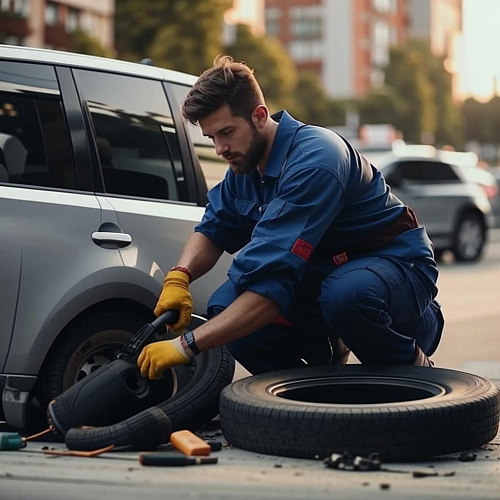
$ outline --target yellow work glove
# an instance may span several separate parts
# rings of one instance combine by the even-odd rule
[[[189,289],[190,277],[186,272],[175,270],[171,270],[166,276],[163,283],[163,288],[154,310],[154,315],[159,316],[167,310],[174,309],[179,311],[179,320],[174,324],[170,325],[171,329],[177,333],[181,333],[186,330],[191,320],[191,316],[193,308],[193,301]]]
[[[183,364],[190,362],[192,358],[184,348],[181,342],[181,336],[171,340],[154,342],[145,346],[138,357],[137,364],[142,376],[153,380],[162,378],[164,371],[171,367]]]

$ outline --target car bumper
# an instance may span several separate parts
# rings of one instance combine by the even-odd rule
[[[1,408],[3,416],[9,426],[24,428],[26,424],[27,411],[28,403],[30,399],[30,393],[34,386],[37,380],[36,376],[2,374],[0,377],[0,390],[2,395],[1,402]]]

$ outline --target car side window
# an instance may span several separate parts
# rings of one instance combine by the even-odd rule
[[[106,193],[139,197],[180,201],[188,201],[177,133],[167,99],[160,81],[150,80],[122,75],[86,70],[75,70],[80,91],[89,108],[96,137],[96,143],[103,175]]]
[[[202,135],[201,129],[198,125],[194,125],[188,122],[186,128],[189,134],[201,167],[208,189],[210,189],[224,178],[228,165],[223,159],[216,154],[214,146],[210,139]],[[190,87],[179,85],[173,85],[173,87],[177,101],[182,104],[190,89]]]
[[[400,178],[405,181],[413,183],[423,183],[427,184],[445,182],[459,182],[460,180],[458,176],[451,166],[445,163],[430,161],[420,161],[412,161],[400,162],[398,167]]]
[[[77,185],[71,145],[58,84],[54,68],[47,65],[0,61],[0,182],[49,187],[74,189]]]

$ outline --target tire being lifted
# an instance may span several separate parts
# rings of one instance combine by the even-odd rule
[[[500,417],[500,392],[489,380],[473,374],[447,369],[406,366],[372,367],[361,365],[347,365],[332,367],[315,367],[282,371],[249,377],[235,381],[221,392],[220,417],[223,435],[234,446],[260,453],[303,458],[325,458],[334,453],[349,453],[365,456],[373,452],[380,453],[382,460],[412,460],[472,449],[491,441],[497,434]]]
[[[49,403],[46,416],[56,432],[65,437],[67,448],[79,450],[91,450],[111,445],[148,449],[167,441],[171,432],[183,429],[194,430],[204,425],[218,414],[219,398],[221,390],[230,383],[234,376],[235,362],[226,347],[222,346],[199,353],[188,365],[183,365],[166,370],[162,380],[151,380],[143,378],[137,368],[137,357],[144,344],[153,340],[153,334],[173,320],[172,311],[168,311],[139,330],[124,348],[114,355],[113,359],[68,388]],[[193,316],[190,326],[201,324],[206,319]]]

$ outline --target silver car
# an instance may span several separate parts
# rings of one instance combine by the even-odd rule
[[[196,77],[143,64],[6,45],[0,47],[0,262],[2,279],[0,287],[0,372],[1,416],[12,426],[25,427],[28,404],[35,395],[42,405],[107,361],[142,326],[154,318],[152,312],[166,272],[175,264],[183,246],[203,214],[207,187],[221,178],[228,165],[218,162],[213,147],[202,138],[200,132],[181,118],[180,104]],[[192,285],[196,314],[203,317],[209,294],[225,279],[230,260],[226,255],[212,271]]]
[[[493,219],[491,205],[486,194],[479,184],[464,173],[464,169],[456,165],[443,161],[438,158],[417,156],[401,156],[390,158],[377,165],[384,175],[388,184],[396,195],[415,210],[420,222],[424,224],[435,248],[435,252],[438,257],[446,250],[451,250],[457,261],[468,262],[476,261],[481,257],[487,240],[488,232],[493,223]]]

